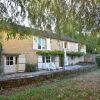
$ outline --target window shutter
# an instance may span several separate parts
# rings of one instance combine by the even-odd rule
[[[33,49],[38,49],[38,39],[35,35],[33,38]]]
[[[63,48],[64,50],[64,41],[62,42]]]
[[[41,69],[42,67],[42,63],[43,65],[42,60],[42,56],[38,56],[38,68]]]
[[[45,39],[47,40],[47,50],[51,50],[51,47],[50,38]]]
[[[62,51],[63,47],[63,41],[60,41],[60,48]]]

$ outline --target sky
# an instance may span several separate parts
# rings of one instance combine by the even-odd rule
[[[19,15],[17,18],[18,21],[19,19],[20,25],[23,25],[29,27],[30,23],[30,22],[27,17],[28,16],[28,12],[26,10],[26,16],[22,22],[21,20],[23,19],[22,16]],[[0,0],[0,2],[4,4],[7,9],[8,15],[10,18],[13,14],[11,8],[11,6],[9,6],[7,0]],[[15,13],[18,11],[21,11],[21,7],[19,5],[17,8],[17,11],[16,8],[14,9],[16,10]],[[15,6],[15,4],[13,3],[12,4],[14,8]]]

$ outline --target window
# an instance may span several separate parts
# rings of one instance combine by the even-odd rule
[[[43,63],[47,63],[54,62],[54,56],[42,56],[42,61]]]
[[[41,49],[41,38],[38,38],[38,49]]]
[[[45,39],[42,39],[42,49],[45,49],[46,46]]]
[[[46,42],[44,38],[42,38],[38,37],[38,49],[45,49],[46,47]]]
[[[13,63],[13,56],[9,56],[11,57],[6,57],[6,65],[13,65],[14,61]]]
[[[64,48],[67,48],[67,42],[64,42]]]
[[[42,56],[42,62],[45,63],[45,56]]]
[[[49,63],[50,63],[50,56],[46,56],[46,62]]]

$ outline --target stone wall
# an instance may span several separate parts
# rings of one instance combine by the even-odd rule
[[[84,56],[80,56],[82,57],[68,57],[69,61],[69,64],[76,64],[80,62],[84,62]]]
[[[68,48],[67,46],[68,50],[68,51],[77,52],[78,52],[78,43],[68,42]]]
[[[87,54],[86,56],[85,54],[84,61],[87,62],[95,62],[96,58],[96,56],[100,56],[100,54]]]
[[[22,39],[16,39],[4,40],[3,45],[3,53],[9,53],[7,54],[12,53],[16,54],[15,53],[21,54],[25,54],[26,59],[26,63],[32,64],[36,64],[37,62],[37,55],[35,50],[33,50],[33,37],[29,37],[31,38],[24,39],[20,40]]]
[[[54,71],[46,73],[42,73],[37,75],[38,74],[35,75],[31,73],[30,76],[24,75],[24,77],[19,77],[18,79],[18,77],[13,79],[11,78],[12,79],[7,79],[5,78],[4,80],[0,80],[0,90],[3,89],[11,88],[18,87],[31,84],[36,84],[34,85],[38,84],[37,85],[41,84],[41,82],[48,80],[50,80],[56,78],[60,78],[61,79],[65,77],[66,75],[66,78],[71,77],[78,75],[82,73],[84,73],[95,70],[96,69],[98,69],[94,66],[96,65],[90,65],[92,66],[89,65],[88,67],[84,67],[76,70],[64,70]]]
[[[60,43],[61,41],[60,40],[52,39],[51,40],[51,50],[60,50],[61,48],[60,49],[61,44]]]
[[[24,54],[26,58],[26,63],[32,64],[36,64],[38,61],[38,55],[36,53],[37,49],[33,49],[34,45],[35,38],[31,37],[28,38],[20,40],[22,39],[16,39],[4,40],[3,49],[3,53],[9,53],[7,54],[12,53]],[[54,39],[50,39],[51,49],[52,50],[63,50],[63,41]],[[75,51],[73,52],[78,51],[78,43],[68,42],[68,50],[71,51]]]

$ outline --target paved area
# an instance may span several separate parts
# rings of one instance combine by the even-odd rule
[[[75,70],[75,69],[78,69],[83,67],[82,65],[71,65],[71,66],[67,66],[65,67],[65,70]],[[84,66],[85,67],[85,66]]]
[[[84,65],[86,66],[78,65],[73,65],[69,66],[65,66],[67,67],[65,69],[51,70],[47,71],[49,70],[43,70],[35,72],[30,72],[20,73],[6,74],[0,75],[0,81],[2,81],[14,79],[26,78],[35,77],[41,75],[46,75],[51,74],[55,72],[58,72],[66,70],[76,70],[82,68],[90,66],[88,65],[89,66]]]

